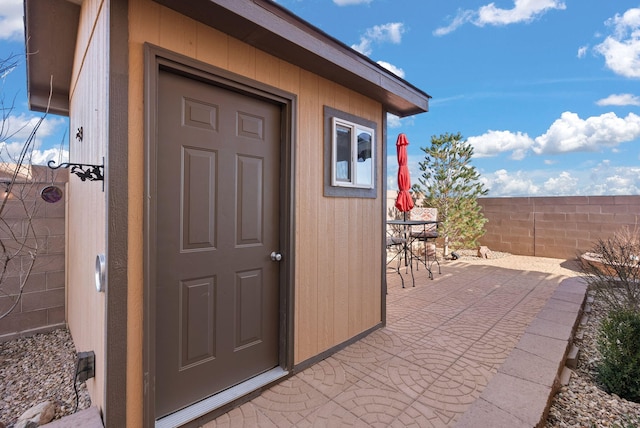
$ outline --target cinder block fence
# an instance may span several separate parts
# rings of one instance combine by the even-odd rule
[[[45,167],[34,166],[26,185],[18,183],[14,185],[14,190],[7,200],[7,204],[2,212],[3,225],[0,238],[7,249],[16,248],[26,235],[31,239],[27,232],[28,223],[22,203],[27,205],[27,211],[33,215],[32,223],[37,243],[37,254],[34,266],[29,276],[18,304],[12,312],[0,321],[0,342],[49,330],[65,325],[65,282],[65,223],[66,219],[65,198],[55,203],[45,203],[40,196],[41,189],[54,184],[64,190],[68,177],[67,170],[56,171],[54,181],[52,181],[52,172]],[[0,310],[3,314],[6,308],[11,305],[19,291],[19,286],[29,261],[29,256],[22,252],[21,256],[14,258],[9,264],[4,278],[0,283]],[[0,192],[5,192],[7,180],[5,174],[0,173]],[[33,242],[26,242],[29,246],[33,247]],[[26,179],[18,178],[19,182]],[[23,196],[17,197],[20,192]]]
[[[496,251],[502,251],[520,255],[573,259],[583,252],[590,250],[598,240],[610,237],[624,226],[628,226],[631,230],[640,225],[640,195],[635,196],[581,196],[559,197],[484,198],[478,200],[488,221],[485,226],[486,232],[480,243]]]

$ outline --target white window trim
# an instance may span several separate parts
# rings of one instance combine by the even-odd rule
[[[331,176],[331,186],[364,189],[373,189],[375,186],[375,152],[375,132],[372,128],[336,117],[332,117],[331,124],[331,137],[332,153]],[[338,158],[337,151],[337,127],[340,126],[351,129],[351,180],[347,181],[337,180],[337,162]],[[362,183],[362,177],[358,178],[358,131],[365,131],[371,135],[371,156],[369,160],[371,167],[369,170],[368,182]]]

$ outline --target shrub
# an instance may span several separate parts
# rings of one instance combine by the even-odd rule
[[[583,258],[584,277],[590,289],[594,290],[599,301],[603,302],[609,310],[625,310],[640,311],[640,231],[637,227],[631,230],[627,227],[623,227],[612,237],[605,240],[600,239],[589,254],[596,258],[594,262],[590,262]]]
[[[609,392],[631,401],[640,402],[640,312],[632,310],[612,310],[603,321],[601,325],[598,340],[598,349],[602,355],[602,359],[598,367],[598,379]]]

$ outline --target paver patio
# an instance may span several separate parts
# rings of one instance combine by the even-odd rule
[[[442,427],[454,425],[482,392],[496,374],[536,316],[545,305],[565,276],[458,262],[443,264],[441,275],[435,274],[435,280],[428,280],[425,269],[415,273],[415,287],[401,288],[399,276],[394,272],[388,273],[387,325],[326,359],[274,386],[252,400],[206,424],[203,428],[224,427],[288,427],[327,426]],[[405,275],[405,284],[411,284],[410,275]]]

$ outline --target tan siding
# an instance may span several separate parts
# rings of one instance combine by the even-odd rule
[[[295,240],[295,331],[294,360],[299,363],[337,345],[380,322],[381,279],[380,275],[381,229],[382,180],[381,165],[381,127],[382,109],[380,105],[352,91],[269,55],[215,30],[189,20],[148,0],[131,0],[130,5],[130,59],[129,172],[131,203],[129,208],[130,242],[129,295],[128,380],[127,399],[128,425],[139,426],[142,419],[142,338],[141,334],[143,293],[142,274],[142,198],[144,182],[143,169],[143,43],[148,42],[289,92],[297,95],[295,147]],[[377,154],[379,199],[324,198],[323,193],[323,104],[378,122]]]
[[[318,254],[318,223],[317,218],[318,208],[318,193],[321,186],[318,182],[318,160],[322,158],[322,147],[317,138],[322,131],[318,115],[322,114],[317,105],[318,89],[318,77],[303,70],[300,75],[299,105],[297,159],[298,169],[296,191],[297,211],[296,262],[296,284],[295,349],[296,363],[316,355],[318,348],[318,278],[321,273],[322,255]]]
[[[212,29],[198,22],[197,27],[197,33],[198,35],[196,49],[197,58],[204,62],[224,69],[228,69],[228,42],[229,36],[221,32]]]
[[[106,232],[105,216],[106,202],[101,182],[82,181],[76,176],[70,173],[68,191],[68,221],[70,226],[68,238],[68,322],[76,347],[80,351],[94,350],[96,357],[96,377],[86,381],[93,404],[103,408],[104,402],[103,396],[105,375],[104,334],[105,294],[97,292],[94,286],[96,255],[105,252]],[[83,1],[72,85],[70,128],[70,162],[102,164],[107,144],[107,80],[95,77],[108,75],[105,48],[107,41],[106,5],[101,1]],[[75,134],[79,127],[83,128],[84,141],[76,141]]]
[[[229,36],[228,41],[228,69],[233,72],[253,79],[256,74],[256,49]]]

